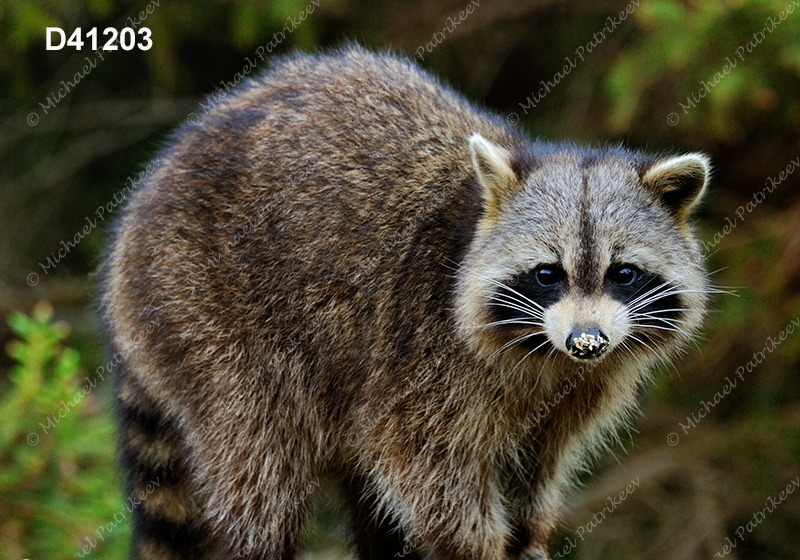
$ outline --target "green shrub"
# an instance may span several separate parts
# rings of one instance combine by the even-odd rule
[[[7,350],[16,363],[9,373],[10,387],[6,387],[0,402],[0,558],[79,558],[91,541],[91,556],[107,559],[124,557],[130,532],[128,520],[97,537],[98,527],[105,527],[124,506],[114,462],[114,429],[111,415],[101,393],[110,380],[105,368],[100,367],[92,374],[81,370],[77,351],[61,345],[70,332],[66,323],[52,321],[52,306],[41,302],[30,317],[17,312],[9,318],[9,325],[19,339],[11,342]]]

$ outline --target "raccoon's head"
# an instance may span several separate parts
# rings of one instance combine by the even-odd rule
[[[476,134],[469,140],[475,177],[483,196],[483,212],[467,255],[458,273],[457,310],[461,330],[475,349],[489,359],[510,359],[511,363],[542,364],[544,360],[636,362],[644,367],[671,357],[699,329],[707,303],[707,279],[698,244],[689,222],[690,214],[705,190],[710,162],[701,154],[653,158],[619,149],[585,150],[571,146],[536,145],[526,153],[512,153]]]

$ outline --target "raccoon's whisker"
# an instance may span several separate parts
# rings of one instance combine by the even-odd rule
[[[697,290],[703,292],[710,294],[720,294],[731,295],[739,298],[739,295],[734,288],[730,290],[719,287],[714,287],[712,286],[705,290]]]
[[[620,346],[630,358],[633,361],[643,366],[645,365],[640,355],[635,352],[632,346],[632,342],[627,337],[621,341]]]
[[[633,300],[633,303],[657,291],[670,285],[671,281],[667,280],[662,283],[641,293],[638,297]],[[641,287],[643,288],[648,288],[648,284],[654,279],[651,279]]]
[[[527,297],[523,294],[516,290],[514,288],[495,279],[489,278],[481,275],[481,279],[482,278],[499,287],[510,292],[523,300],[528,303],[543,311],[545,310],[541,305]]]
[[[465,270],[469,272],[463,264],[453,260],[447,256],[441,264],[441,265],[455,273],[459,272],[461,270]],[[447,264],[451,262],[453,264]]]
[[[672,294],[666,293],[663,295],[659,295],[650,299],[644,300],[638,304],[629,308],[630,312],[633,313],[650,312],[645,310],[650,306],[663,299],[671,296]]]
[[[648,345],[641,340],[635,337],[632,337],[638,342],[645,345],[648,349],[652,351],[655,357],[655,363],[659,366],[664,365],[668,365],[674,369],[680,378],[680,375],[671,360],[670,360],[663,355],[656,352]]]
[[[523,299],[518,298],[508,293],[493,290],[491,291],[483,291],[482,293],[488,296],[492,299],[502,300],[518,304],[537,313],[542,313],[544,309],[540,306],[536,307],[531,306],[529,302]]]
[[[660,321],[688,322],[680,317],[671,317],[669,316],[665,317],[657,314],[653,314],[653,312],[640,312],[630,311],[629,316],[634,319],[643,318],[652,319]]]
[[[651,328],[659,330],[663,330],[673,332],[679,332],[683,334],[688,337],[688,333],[678,327],[661,326],[657,325],[648,324],[636,323],[635,327],[644,328]]]
[[[518,303],[527,305],[530,304],[540,311],[545,311],[544,307],[527,297],[523,294],[516,290],[511,286],[495,279],[479,273],[468,271],[466,272],[474,277],[475,277],[486,281],[518,297],[515,298],[506,294],[500,294],[518,301]],[[458,268],[456,270],[465,268],[461,264],[454,263]],[[452,269],[454,267],[448,267]]]
[[[639,301],[635,304],[631,303],[631,309],[636,310],[640,309],[660,299],[671,296],[686,293],[709,293],[705,290],[684,289],[670,288],[667,290],[650,295],[649,297],[641,301]]]
[[[659,321],[669,324],[690,324],[690,321],[678,318],[661,317],[654,315],[650,313],[631,313],[631,318],[635,320],[642,318]]]
[[[707,293],[715,293],[713,294],[721,293],[738,297],[737,290],[742,288],[745,286],[726,286],[720,285],[710,284],[707,290]],[[726,269],[726,267],[710,274],[715,274],[715,273]]]
[[[710,258],[718,252],[719,252],[721,248],[716,248],[711,252],[703,256],[704,260],[708,260]]]
[[[631,359],[638,363],[643,367],[647,365],[644,361],[641,356],[637,354],[632,346],[631,341],[626,339],[623,344]],[[659,360],[663,359],[661,355],[656,355],[656,358]]]
[[[641,303],[641,301],[654,297],[659,297],[672,291],[682,289],[680,285],[675,285],[671,284],[671,281],[667,281],[642,294],[630,302],[630,304],[634,304]]]
[[[490,354],[488,359],[492,360],[504,352],[526,341],[528,339],[543,333],[529,333],[518,337],[505,343],[499,348]]]
[[[525,355],[515,366],[512,370],[512,372],[516,370],[528,357],[542,347],[549,343],[549,339],[544,342],[536,347]]]
[[[523,299],[526,303],[531,305],[541,311],[544,311],[544,307],[538,303],[532,300],[523,294],[509,286],[504,285],[504,289],[508,290],[513,294]]]
[[[544,324],[540,322],[527,321],[520,319],[507,319],[474,326],[468,326],[467,328],[473,329],[486,328],[494,326],[511,324],[515,325],[534,326],[544,327]]]
[[[500,354],[504,351],[534,336],[544,334],[546,333],[543,331],[538,331],[533,333],[529,333],[516,338],[506,343],[499,349],[494,352],[490,355],[490,359],[495,357]]]
[[[724,294],[733,295],[739,295],[734,291],[728,290],[727,287],[719,286],[712,286],[700,289],[694,289],[686,288],[685,291],[687,293],[695,293],[716,294],[720,293]]]
[[[487,302],[487,305],[491,306],[500,307],[504,307],[518,311],[533,318],[538,319],[544,319],[541,313],[537,311],[517,305],[503,302],[501,301],[495,300]]]
[[[636,304],[629,307],[629,312],[634,313],[641,313],[642,310],[662,299],[676,295],[686,293],[702,293],[702,291],[696,290],[669,290],[655,294],[646,299],[641,301]],[[649,310],[645,313],[661,312],[665,312],[662,310]],[[671,310],[679,311],[682,309],[677,309],[671,308]]]
[[[661,309],[657,310],[649,311],[645,313],[635,313],[638,315],[647,316],[662,313],[674,312],[691,311],[691,309],[687,308],[672,308],[670,309]]]
[[[540,311],[509,301],[504,298],[495,298],[483,303],[490,307],[500,307],[510,309],[520,313],[525,316],[520,319],[528,319],[540,321],[544,321],[544,315]]]
[[[675,330],[676,332],[680,332],[688,337],[690,335],[681,329],[680,324],[664,319],[656,318],[642,318],[644,319],[634,321],[634,325],[638,327],[646,327],[651,326],[654,328],[665,328],[669,330]],[[647,323],[643,323],[642,321],[651,321],[654,320],[659,321],[664,324],[651,325]],[[684,324],[690,324],[685,322],[684,322]]]
[[[481,290],[480,294],[493,298],[504,298],[508,300],[508,301],[512,301],[541,312],[541,308],[537,308],[532,306],[529,302],[522,298],[516,297],[512,294],[507,291],[503,292],[495,289],[489,290]]]
[[[633,306],[643,299],[647,298],[659,290],[669,285],[671,281],[667,281],[643,293],[629,302],[629,305]]]
[[[623,339],[621,343],[620,342],[620,347],[628,353],[632,358],[636,358],[635,352],[633,350],[626,339]]]
[[[648,344],[637,337],[629,333],[628,337],[641,344],[647,348],[660,360],[662,360],[662,358],[660,354]]]
[[[546,368],[549,363],[549,362],[553,357],[554,356],[558,354],[558,350],[555,346],[551,346],[546,355],[545,361],[542,369]]]

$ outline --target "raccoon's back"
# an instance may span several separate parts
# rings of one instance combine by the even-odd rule
[[[503,146],[521,142],[498,119],[479,110],[405,60],[351,48],[335,55],[290,57],[219,104],[195,126],[184,126],[158,160],[158,169],[134,197],[119,224],[106,269],[105,308],[113,333],[133,333],[157,315],[163,325],[158,336],[131,350],[145,359],[154,350],[161,364],[184,368],[200,342],[208,360],[239,354],[246,360],[255,348],[312,347],[312,339],[332,357],[340,350],[352,358],[369,348],[398,346],[417,330],[446,328],[453,265],[465,249],[480,211],[480,192],[470,179],[468,137],[476,132]]]

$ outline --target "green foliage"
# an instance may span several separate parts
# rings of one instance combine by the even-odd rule
[[[97,414],[96,409],[103,407],[98,394],[103,384],[110,382],[102,367],[93,375],[87,375],[80,369],[78,352],[61,345],[70,332],[66,323],[52,322],[52,307],[48,304],[38,304],[31,317],[15,312],[8,321],[17,338],[8,345],[8,354],[17,362],[8,375],[11,386],[4,391],[0,409],[0,558],[26,557],[51,559],[72,557],[81,551],[87,535],[98,542],[93,554],[103,558],[122,558],[129,534],[128,526],[117,527],[102,540],[96,538],[95,532],[98,526],[104,525],[123,507],[114,467],[114,430],[110,414]]]
[[[800,78],[800,7],[789,0],[747,0],[724,4],[715,0],[701,0],[688,4],[674,0],[654,0],[642,3],[636,14],[640,31],[634,44],[624,50],[611,66],[605,80],[605,89],[612,102],[609,118],[611,128],[619,132],[628,131],[639,116],[656,106],[673,108],[680,120],[669,124],[682,128],[691,127],[712,140],[723,140],[746,128],[748,123],[742,118],[757,120],[779,109],[778,117],[796,123],[798,108],[795,92]]]

